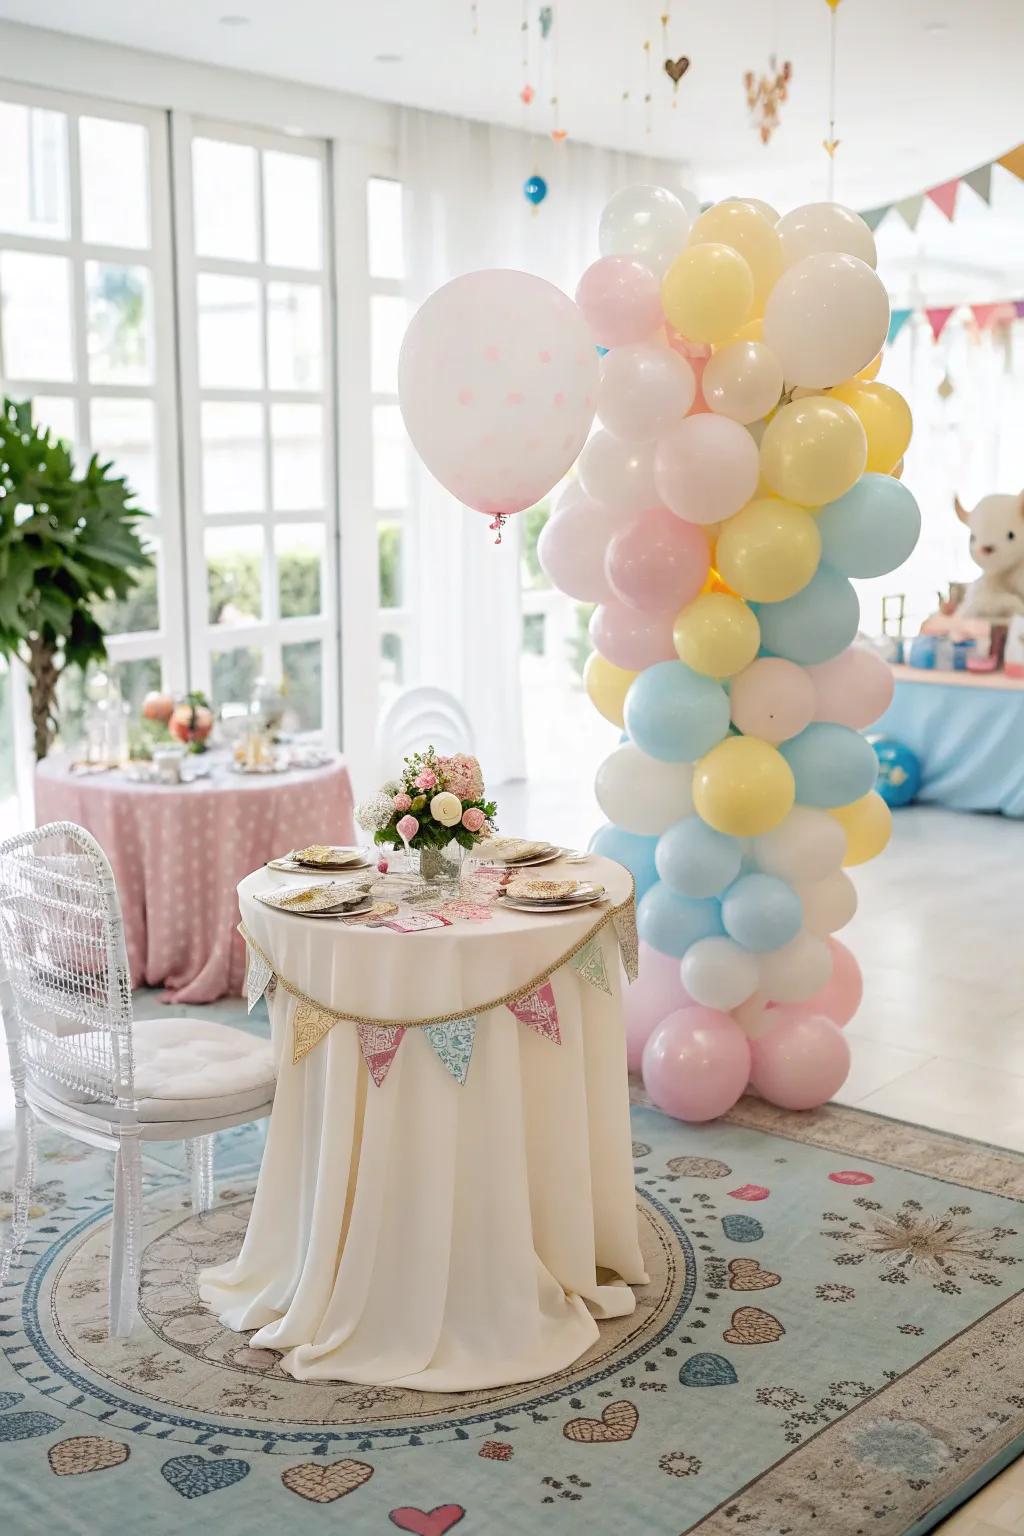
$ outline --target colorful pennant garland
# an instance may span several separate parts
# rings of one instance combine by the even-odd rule
[[[539,987],[506,1005],[518,1020],[543,1037],[557,1044],[561,1043],[557,1007],[551,982],[547,980]]]
[[[302,1001],[297,1003],[293,1017],[293,1063],[297,1062],[312,1050],[329,1032],[336,1021],[334,1017],[327,1011],[310,1002]]]
[[[440,1062],[460,1085],[465,1085],[475,1040],[477,1024],[476,1015],[470,1015],[464,1018],[424,1027],[424,1033]]]
[[[356,1028],[361,1051],[371,1077],[378,1088],[382,1085],[396,1056],[405,1033],[404,1027],[375,1024],[357,1024]]]
[[[578,976],[592,986],[610,995],[612,990],[608,979],[600,933],[596,934],[572,958],[571,962]]]
[[[263,997],[273,977],[273,970],[268,961],[260,954],[255,953],[251,948],[247,948],[246,987],[247,1011],[250,1014],[258,1001]]]
[[[887,338],[887,345],[891,345],[896,339],[905,325],[910,319],[914,311],[909,308],[893,309],[890,313],[890,320]]]
[[[612,920],[620,951],[620,956],[627,980],[631,984],[637,980],[639,972],[639,945],[635,905],[632,903],[614,914]]]
[[[998,300],[948,306],[932,306],[919,309],[907,308],[895,308],[891,310],[887,344],[891,346],[915,313],[924,314],[935,341],[940,339],[951,319],[960,309],[969,311],[979,332],[989,332],[1000,326],[1010,324],[1016,319],[1024,317],[1024,300]]]
[[[950,222],[955,218],[960,184],[965,184],[987,205],[991,203],[993,167],[998,165],[1024,181],[1024,143],[1006,154],[956,177],[926,189],[922,193],[885,205],[863,211],[861,215],[873,231],[893,209],[902,217],[911,230],[915,229],[926,199],[933,203]]]

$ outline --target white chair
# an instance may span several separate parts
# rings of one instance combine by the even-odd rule
[[[216,1131],[269,1115],[276,1085],[271,1044],[224,1024],[183,1017],[135,1021],[119,900],[108,860],[91,834],[72,823],[60,821],[0,842],[0,996],[16,1105],[15,1198],[13,1216],[0,1259],[0,1284],[5,1283],[26,1238],[33,1176],[35,1119],[74,1138],[116,1153],[109,1279],[109,1330],[112,1335],[129,1335],[136,1315],[142,1243],[142,1142],[185,1140],[191,1172],[193,1211],[207,1210],[213,1201],[213,1144]]]
[[[409,688],[395,700],[380,723],[377,739],[378,763],[381,775],[385,779],[397,774],[406,755],[432,745],[439,755],[446,756],[461,752],[471,754],[475,751],[473,730],[464,707],[454,695],[436,686]]]

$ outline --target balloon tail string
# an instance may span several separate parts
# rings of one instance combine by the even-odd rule
[[[502,533],[503,527],[507,519],[507,514],[497,513],[489,525],[489,529],[496,532],[495,545],[500,545],[502,542]]]

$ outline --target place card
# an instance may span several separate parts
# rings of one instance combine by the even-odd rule
[[[450,920],[435,913],[410,911],[401,913],[380,925],[400,933],[408,933],[424,931],[440,927],[451,926]]]

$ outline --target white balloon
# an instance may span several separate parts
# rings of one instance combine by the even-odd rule
[[[692,219],[679,197],[664,187],[636,183],[623,189],[612,197],[601,214],[599,230],[599,247],[602,255],[623,254],[637,257],[660,277],[686,244]]]
[[[758,991],[732,1011],[733,1016],[749,1039],[755,1039],[769,1033],[775,1025],[776,1015],[769,1007],[769,998],[763,991]]]
[[[539,564],[555,586],[577,601],[603,603],[614,600],[615,595],[605,574],[605,555],[612,537],[624,527],[627,521],[617,509],[599,506],[590,500],[578,482],[574,480],[561,494],[553,514],[542,530],[536,547]]]
[[[588,496],[597,504],[615,509],[627,517],[657,506],[661,503],[654,480],[654,450],[651,444],[627,444],[607,431],[597,431],[589,438],[579,459],[578,467],[579,479]]]
[[[736,200],[744,202],[759,212],[774,225],[779,221],[779,213],[774,207],[761,199],[749,197],[744,197]]]
[[[705,401],[712,411],[746,425],[756,422],[777,406],[783,387],[783,370],[778,358],[764,343],[755,341],[734,341],[718,349],[706,363],[702,377],[701,386]]]
[[[638,835],[659,836],[673,823],[692,812],[692,765],[659,761],[646,755],[630,742],[618,747],[598,768],[595,783],[596,798],[601,809],[610,822],[624,830]]]
[[[797,804],[777,827],[752,839],[751,854],[761,870],[795,885],[800,885],[822,880],[840,868],[846,852],[846,835],[838,821],[825,810]]]
[[[847,874],[841,868],[819,881],[800,885],[796,888],[803,905],[804,925],[807,930],[821,938],[836,932],[850,922],[856,913],[858,901],[856,888]]]
[[[803,929],[790,943],[775,950],[759,956],[759,989],[775,1002],[783,1003],[804,1001],[827,984],[832,972],[833,959],[831,950],[822,938]]]
[[[871,362],[885,343],[889,322],[889,303],[886,291],[876,272],[864,261],[844,253],[830,252],[805,256],[782,274],[768,297],[763,324],[763,340],[778,356],[788,383],[809,388],[827,388],[845,381]]]
[[[692,368],[684,358],[664,345],[635,344],[619,346],[609,350],[603,361],[597,400],[597,415],[605,429],[626,442],[651,442],[685,416],[695,397],[696,381]]]
[[[759,971],[757,957],[730,938],[714,936],[699,940],[690,946],[681,963],[681,978],[685,988],[696,1003],[728,1012],[746,1002],[758,987]]]
[[[777,221],[777,231],[782,240],[784,268],[788,268],[809,255],[831,252],[841,252],[858,258],[873,268],[877,266],[877,249],[872,231],[860,215],[840,204],[825,202],[805,205],[792,210]]]

